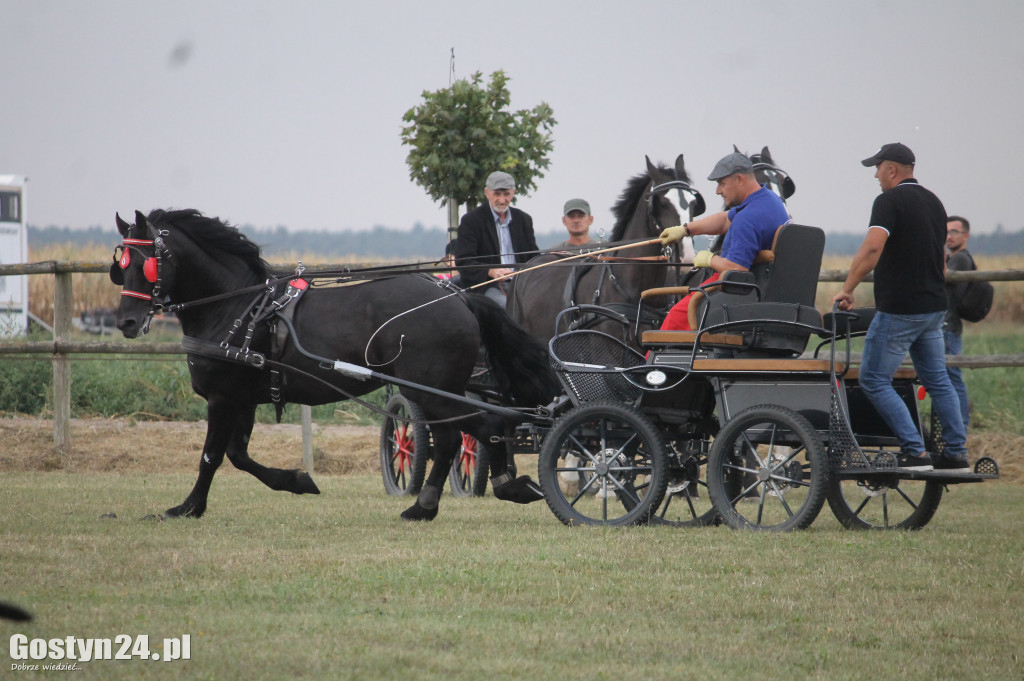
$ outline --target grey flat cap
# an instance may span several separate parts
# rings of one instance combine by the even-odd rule
[[[490,174],[486,181],[486,188],[490,190],[509,189],[515,189],[515,181],[512,175],[506,172],[500,171],[495,171]]]
[[[737,173],[753,173],[753,165],[749,158],[743,154],[738,152],[734,152],[721,159],[715,166],[712,172],[707,179],[711,181],[716,181]]]
[[[591,215],[591,210],[589,204],[586,200],[579,198],[571,199],[564,204],[563,212],[563,216],[567,216],[572,211],[577,210],[581,211],[587,215]]]

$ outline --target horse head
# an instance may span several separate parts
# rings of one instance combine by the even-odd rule
[[[165,234],[155,231],[149,224],[145,215],[137,210],[135,224],[129,224],[116,213],[116,225],[123,241],[115,249],[109,272],[110,279],[116,285],[122,286],[121,301],[118,307],[116,325],[126,338],[134,338],[147,332],[152,317],[161,307],[161,294],[173,286],[173,269],[166,266],[170,254],[163,241]]]
[[[658,235],[665,228],[677,225],[684,221],[681,217],[680,209],[685,210],[691,219],[704,211],[704,201],[699,192],[692,187],[684,166],[683,155],[678,155],[674,169],[652,163],[649,157],[645,156],[647,168],[646,173],[632,177],[612,209],[616,219],[610,241],[646,238]],[[679,200],[678,205],[669,198],[673,189]]]
[[[266,281],[271,267],[261,258],[259,247],[233,227],[216,218],[210,218],[193,209],[169,210],[155,209],[147,216],[137,211],[134,226],[117,216],[116,223],[123,240],[115,250],[109,278],[122,287],[117,326],[127,338],[133,338],[146,331],[153,315],[165,309],[174,311],[184,325],[183,307],[190,307],[190,315],[222,317],[227,312],[219,306],[197,305],[200,300],[221,296]],[[194,313],[189,304],[196,305]]]
[[[749,156],[754,168],[755,178],[759,184],[766,184],[771,188],[785,201],[795,193],[795,183],[785,170],[779,167],[772,158],[768,147],[764,146],[760,153],[750,154]],[[735,144],[734,149],[739,152]]]
[[[658,196],[664,198],[664,203],[673,204],[667,198],[668,192],[675,188],[679,207],[686,209],[689,222],[706,211],[706,204],[700,192],[693,187],[689,176],[685,168],[684,156],[680,153],[675,162],[673,175],[669,177],[651,163],[650,159],[646,158],[649,176],[652,178],[651,197]],[[672,223],[658,219],[658,223],[664,227],[668,227],[680,224],[678,210],[674,214],[677,221]],[[652,214],[658,215],[653,209]],[[672,217],[670,214],[664,217]]]

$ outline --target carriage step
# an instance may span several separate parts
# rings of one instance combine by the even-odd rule
[[[832,474],[839,479],[846,480],[876,480],[885,478],[903,480],[933,481],[945,484],[975,483],[999,478],[998,464],[990,457],[982,457],[975,464],[973,473],[943,470],[919,471],[900,469],[878,469],[842,470]]]

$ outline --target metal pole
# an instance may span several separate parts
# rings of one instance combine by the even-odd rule
[[[459,204],[452,196],[447,200],[449,224],[448,231],[448,238],[449,242],[454,242],[457,236],[457,233],[459,221]]]

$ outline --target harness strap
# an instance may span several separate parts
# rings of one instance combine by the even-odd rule
[[[266,363],[265,355],[240,348],[227,346],[217,342],[183,335],[182,346],[186,353],[236,362],[255,368],[263,368]]]

